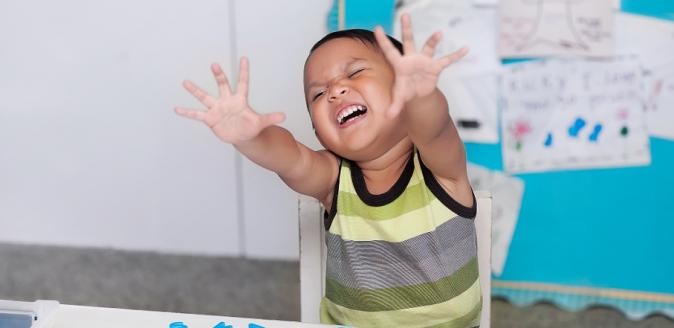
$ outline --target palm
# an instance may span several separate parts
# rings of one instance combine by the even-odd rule
[[[435,89],[438,79],[439,74],[444,68],[431,58],[417,53],[401,57],[398,61],[392,63],[396,78],[394,82],[394,93],[404,99],[409,100],[418,97],[422,97],[429,94]]]
[[[436,31],[426,42],[421,51],[417,52],[413,38],[410,19],[408,15],[403,15],[401,19],[402,31],[403,54],[401,55],[384,33],[380,27],[375,30],[375,36],[387,59],[393,68],[395,75],[392,103],[388,112],[391,116],[398,115],[402,110],[406,102],[429,95],[435,90],[440,73],[447,67],[461,58],[467,53],[467,49],[463,48],[449,55],[435,59],[433,57],[437,45],[441,38],[441,34]]]
[[[183,83],[184,87],[203,104],[207,107],[207,111],[201,111],[179,107],[175,110],[179,115],[201,121],[209,127],[219,139],[228,143],[235,144],[252,139],[268,126],[282,122],[285,115],[281,113],[275,113],[262,115],[254,111],[248,104],[247,98],[248,94],[248,62],[246,58],[242,58],[240,64],[240,73],[236,93],[231,90],[227,78],[219,65],[213,64],[211,68],[218,85],[219,93],[219,98],[214,98],[188,80]]]
[[[216,136],[226,142],[234,144],[238,142],[248,140],[254,137],[265,127],[261,123],[260,115],[252,110],[247,103],[246,99],[237,95],[234,95],[228,98],[220,99],[207,111],[203,122],[210,127]]]

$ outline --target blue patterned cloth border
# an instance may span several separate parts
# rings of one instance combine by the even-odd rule
[[[525,282],[514,282],[494,280],[492,287],[492,297],[501,297],[518,306],[525,306],[544,301],[550,302],[567,311],[577,311],[599,305],[612,307],[619,310],[632,320],[637,320],[649,315],[659,313],[674,319],[674,295],[657,293],[588,287],[568,286],[563,285]]]

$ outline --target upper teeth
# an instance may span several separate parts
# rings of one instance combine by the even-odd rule
[[[365,107],[361,105],[352,105],[348,107],[341,111],[337,118],[337,120],[338,124],[342,123],[343,119],[354,112],[358,110],[365,110]]]

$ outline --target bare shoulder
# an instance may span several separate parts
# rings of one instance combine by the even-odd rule
[[[327,151],[323,150],[318,151],[312,150],[300,144],[300,157],[292,164],[293,168],[291,173],[283,175],[279,175],[284,182],[292,189],[298,193],[312,197],[322,202],[327,198],[332,191],[334,184],[337,179],[339,167],[339,162],[338,157]]]

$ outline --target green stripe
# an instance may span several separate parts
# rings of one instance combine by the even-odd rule
[[[334,303],[354,310],[365,311],[387,311],[411,308],[436,304],[447,301],[461,294],[473,285],[478,278],[478,270],[477,259],[475,256],[472,260],[451,275],[434,282],[398,287],[375,289],[363,289],[347,287],[330,278],[326,278],[326,297]]]
[[[482,307],[482,300],[471,311],[463,316],[459,317],[447,322],[427,327],[428,328],[457,328],[474,327],[479,325]]]
[[[337,203],[339,215],[365,217],[370,220],[385,220],[395,218],[412,211],[423,207],[429,204],[432,200],[434,196],[430,197],[423,197],[427,195],[431,195],[423,182],[421,182],[409,187],[397,198],[392,202],[383,206],[370,206],[366,204],[359,198],[357,194],[340,191]]]

